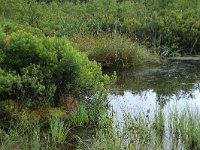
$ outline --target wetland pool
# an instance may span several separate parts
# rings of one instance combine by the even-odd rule
[[[129,70],[121,70],[117,71],[117,76],[118,78],[116,84],[112,87],[108,97],[112,108],[118,121],[123,120],[123,112],[128,112],[133,116],[139,113],[149,113],[151,117],[155,111],[159,108],[167,115],[171,109],[175,108],[180,111],[187,109],[200,108],[200,61],[179,61],[171,60],[161,65],[147,65],[139,67],[135,69]]]

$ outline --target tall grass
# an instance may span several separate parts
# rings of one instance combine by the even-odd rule
[[[103,130],[99,130],[101,131],[97,133],[93,147],[93,149],[99,149],[114,150],[116,149],[121,150],[125,149],[129,150],[138,149],[162,149],[162,142],[159,141],[160,139],[152,128],[148,118],[144,117],[146,116],[139,115],[136,117],[131,117],[131,116],[127,114],[126,117],[127,117],[122,128],[120,125],[110,127]]]
[[[28,130],[23,128],[23,126],[14,126],[16,127],[11,127],[8,129],[8,133],[4,133],[4,135],[0,142],[0,149],[3,150],[23,149],[25,150],[28,149],[36,150],[40,150],[43,146],[41,142],[41,136],[40,127],[30,127]]]
[[[128,37],[113,33],[108,34],[92,35],[85,33],[81,33],[83,34],[74,34],[71,38],[71,40],[79,45],[81,51],[85,51],[88,55],[90,59],[95,60],[100,63],[104,66],[115,67],[130,67],[145,63],[146,62],[154,62],[158,63],[159,59],[154,55],[144,46],[142,46],[135,42],[135,43],[131,41]]]
[[[45,126],[45,127],[41,124],[36,123],[34,124],[30,124],[30,123],[25,125],[25,123],[22,124],[14,122],[10,124],[10,126],[6,129],[8,130],[2,129],[0,131],[0,150],[19,150],[17,149],[24,150],[29,150],[27,149],[36,150],[47,150],[56,149],[65,144],[66,141],[69,136],[69,129],[70,127],[68,123],[67,123],[63,120],[59,118],[51,118],[49,126],[51,127]],[[31,118],[27,118],[28,120]]]
[[[95,136],[91,137],[91,140],[86,140],[74,135],[78,140],[80,145],[76,145],[78,149],[111,150],[118,150],[151,149],[161,150],[168,149],[200,149],[200,138],[199,134],[200,130],[200,117],[199,110],[193,109],[188,108],[182,111],[178,111],[176,108],[171,110],[167,115],[160,109],[157,109],[152,118],[144,113],[140,113],[133,116],[133,114],[127,113],[124,114],[123,124],[120,122],[116,122],[112,124],[97,127]],[[52,118],[50,121],[50,125],[49,132],[45,132],[40,125],[35,124],[35,125],[10,126],[7,130],[0,130],[0,149],[2,150],[25,149],[23,150],[30,149],[36,150],[45,149],[54,149],[59,148],[67,143],[70,133],[70,129],[68,123],[58,118]],[[108,123],[106,116],[101,122]]]
[[[97,134],[94,140],[95,140],[93,147],[93,149],[117,149],[121,150],[125,149],[129,150],[138,149],[193,149],[199,149],[200,143],[200,138],[199,134],[200,128],[200,117],[198,109],[192,110],[188,108],[182,111],[179,111],[176,109],[171,110],[167,116],[162,110],[158,109],[155,113],[153,119],[150,118],[144,114],[140,114],[133,116],[128,113],[125,114],[124,123],[121,127],[119,125],[113,126],[104,130],[100,130]]]
[[[69,134],[70,126],[65,123],[64,121],[59,118],[55,118],[55,117],[51,119],[50,126],[50,132],[52,140],[52,141],[56,146],[57,142],[59,144],[63,144],[66,140]]]
[[[200,137],[198,133],[199,133],[200,129],[200,116],[199,111],[198,109],[194,109],[192,110],[188,108],[179,114],[178,111],[175,111],[169,115],[170,119],[169,120],[169,128],[171,132],[172,136],[172,142],[175,142],[176,145],[181,144],[182,144],[184,148],[189,149],[199,149],[200,147]]]
[[[70,118],[69,119],[71,124],[75,125],[76,126],[81,126],[85,125],[89,123],[89,118],[88,113],[86,109],[85,104],[82,102],[80,102],[75,109],[71,114]]]

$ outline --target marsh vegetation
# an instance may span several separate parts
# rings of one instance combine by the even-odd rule
[[[0,0],[0,150],[31,149],[35,150],[46,149],[106,149],[110,150],[123,149],[199,149],[199,139],[197,133],[199,129],[199,112],[190,110],[190,106],[186,109],[179,112],[180,107],[171,111],[166,117],[164,107],[175,97],[176,100],[193,98],[195,94],[193,92],[199,90],[199,68],[192,64],[178,63],[178,67],[173,67],[174,61],[163,65],[163,57],[174,56],[198,55],[200,44],[200,2],[196,0],[156,0],[47,0]],[[118,97],[126,95],[128,90],[133,95],[148,97],[148,92],[153,93],[151,96],[158,106],[155,112],[151,114],[151,119],[141,114],[144,110],[137,110],[141,113],[135,113],[123,111],[121,121],[117,118],[116,111],[111,99],[114,95]],[[141,104],[136,97],[132,97],[138,102],[133,105]],[[123,75],[126,71],[130,75]],[[167,135],[170,140],[165,140]],[[153,64],[156,68],[150,68]],[[165,143],[170,144],[167,148]],[[169,65],[172,70],[167,69]],[[113,111],[109,110],[113,107]]]

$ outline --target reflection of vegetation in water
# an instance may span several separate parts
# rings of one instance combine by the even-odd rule
[[[151,90],[151,91],[156,93],[156,98],[158,102],[162,103],[163,106],[167,101],[168,101],[173,98],[177,99],[178,100],[182,98],[186,98],[186,99],[195,97],[194,92],[199,89],[200,84],[199,83],[200,77],[199,73],[200,69],[198,68],[199,64],[199,62],[179,62],[175,61],[173,62],[169,62],[161,66],[144,66],[136,69],[132,71],[121,71],[118,75],[118,80],[115,88],[112,92],[115,94],[119,95],[123,95],[125,91],[129,90],[130,92],[131,90],[133,95],[137,94],[143,96],[141,95],[145,95],[146,92]]]

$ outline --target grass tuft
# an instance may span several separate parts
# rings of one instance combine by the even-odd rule
[[[56,144],[63,144],[67,138],[69,134],[70,126],[64,122],[64,121],[59,118],[55,117],[53,117],[50,122],[50,132],[52,140],[53,143]]]
[[[150,53],[150,51],[144,46],[142,46],[135,42],[135,43],[131,41],[132,40],[126,37],[127,36],[122,36],[118,34],[107,34],[93,35],[85,33],[81,33],[83,34],[74,34],[71,38],[71,40],[79,45],[81,51],[85,51],[88,55],[90,59],[95,60],[100,63],[104,66],[115,67],[131,67],[142,64],[147,62],[151,62],[158,63],[159,61],[158,57],[154,54]]]

